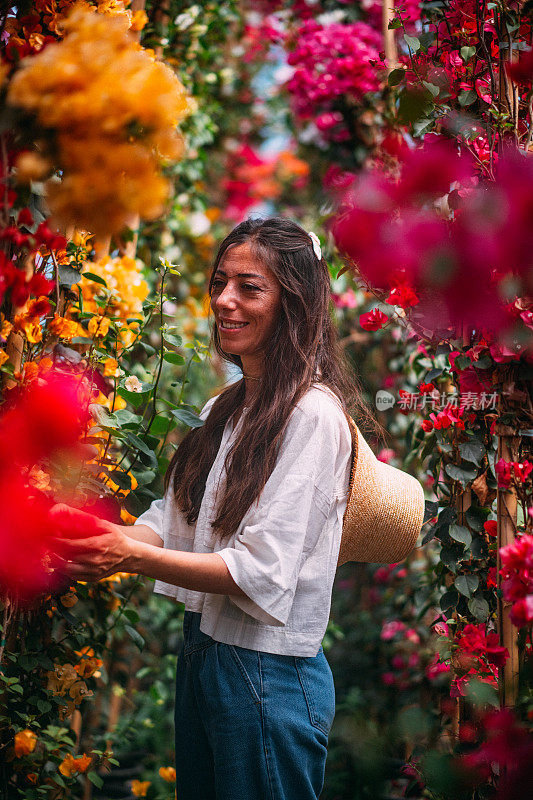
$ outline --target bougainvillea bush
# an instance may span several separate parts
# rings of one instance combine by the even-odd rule
[[[220,214],[205,189],[205,147],[216,148],[218,127],[224,130],[220,99],[224,82],[220,51],[241,20],[232,2],[195,20],[193,12],[180,20],[181,2],[169,4],[169,20],[160,18],[157,2],[132,13],[127,3],[65,3],[20,4],[2,12],[2,203],[0,207],[0,341],[3,514],[0,525],[2,606],[0,760],[2,797],[79,797],[105,791],[107,776],[118,764],[112,750],[127,758],[126,748],[142,750],[161,798],[174,795],[169,739],[171,678],[166,689],[150,673],[176,652],[180,616],[172,606],[151,596],[151,582],[120,573],[95,584],[65,584],[48,549],[47,511],[54,502],[66,502],[127,525],[159,494],[173,444],[188,426],[198,424],[197,412],[215,378],[203,369],[208,333],[204,283],[215,240],[210,228]],[[128,786],[135,794],[147,790],[141,767]],[[166,21],[173,49],[169,51],[160,30]]]

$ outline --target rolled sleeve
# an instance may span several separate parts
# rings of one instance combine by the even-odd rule
[[[335,496],[335,460],[338,448],[338,435],[335,430],[336,420],[316,411],[312,414],[297,407],[291,415],[275,466],[259,498],[249,509],[231,547],[216,551],[224,560],[233,579],[247,596],[230,595],[230,600],[239,608],[261,622],[271,625],[284,626],[287,622],[292,605],[305,552],[310,550],[325,524],[330,505]]]
[[[164,542],[164,527],[163,523],[165,503],[165,498],[161,498],[153,501],[147,510],[138,517],[133,527],[137,525],[145,525],[151,528],[159,537]]]

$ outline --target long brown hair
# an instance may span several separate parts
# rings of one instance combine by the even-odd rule
[[[377,430],[378,424],[363,401],[360,385],[346,363],[330,313],[330,279],[326,261],[316,257],[310,237],[301,226],[285,218],[254,219],[241,222],[222,242],[216,256],[209,282],[209,292],[211,296],[214,275],[228,248],[247,243],[255,257],[270,268],[281,284],[281,308],[277,325],[265,354],[264,366],[258,387],[248,408],[246,420],[225,458],[227,477],[212,524],[222,538],[229,537],[238,527],[245,513],[260,494],[273,469],[291,410],[317,379],[335,392],[344,407],[362,427]],[[172,482],[177,504],[191,526],[197,520],[208,476],[219,448],[226,423],[243,403],[245,395],[245,382],[242,378],[224,390],[215,401],[203,426],[189,431],[179,445],[171,461],[165,477],[165,490]],[[222,358],[242,368],[241,358],[222,350],[217,326],[213,325],[211,343]]]

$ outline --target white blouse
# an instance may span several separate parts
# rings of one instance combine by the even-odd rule
[[[231,417],[226,424],[218,453],[210,471],[196,524],[190,527],[174,499],[171,486],[163,499],[155,501],[135,522],[152,528],[167,548],[192,552],[217,552],[224,560],[233,579],[247,596],[227,595],[194,591],[159,581],[155,582],[154,591],[184,603],[187,610],[201,612],[200,630],[220,642],[272,653],[299,656],[313,656],[317,654],[327,626],[341,537],[343,516],[347,504],[351,461],[351,436],[349,427],[337,397],[327,386],[316,383],[300,400],[291,413],[274,468],[259,498],[251,505],[234,534],[222,543],[210,524],[215,515],[217,491],[225,476],[224,459],[247,412],[245,407],[234,430]],[[208,416],[216,397],[209,400],[200,413],[202,420]]]

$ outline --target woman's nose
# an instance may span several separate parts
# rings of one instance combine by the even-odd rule
[[[235,308],[237,299],[235,290],[231,287],[232,286],[228,283],[219,294],[216,302],[216,306],[219,311],[230,308]]]

